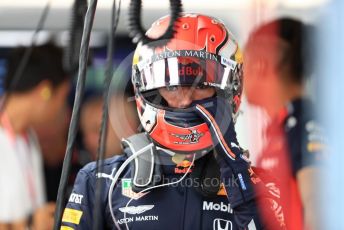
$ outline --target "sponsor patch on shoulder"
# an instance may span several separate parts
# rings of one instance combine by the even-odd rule
[[[307,151],[312,153],[315,152],[319,152],[324,150],[324,145],[323,143],[312,141],[314,142],[309,142],[307,145]]]
[[[326,141],[323,134],[324,132],[322,128],[318,125],[318,123],[313,120],[311,120],[306,123],[305,128],[307,135],[307,137],[306,148],[309,153],[323,152],[325,150],[326,146],[325,146]]]
[[[68,208],[67,207],[64,211],[63,217],[62,218],[62,222],[77,224],[79,224],[83,213],[82,211]]]
[[[68,203],[69,202],[77,204],[82,204],[83,195],[74,193],[73,192],[70,196]]]
[[[60,230],[74,230],[74,228],[67,226],[61,226]]]

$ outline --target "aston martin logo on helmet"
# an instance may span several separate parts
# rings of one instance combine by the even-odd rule
[[[161,100],[160,95],[156,99],[150,93],[159,93],[159,88],[173,86],[211,86],[224,94],[233,107],[233,112],[237,114],[242,94],[242,68],[243,58],[238,44],[229,29],[219,19],[200,14],[187,13],[180,16],[176,35],[163,47],[149,46],[139,42],[134,55],[132,80],[136,94],[135,98],[141,123],[144,129],[155,142],[162,147],[174,151],[186,153],[204,152],[209,150],[213,145],[210,132],[206,123],[196,122],[196,114],[188,113],[184,115],[184,111],[178,111],[171,108]],[[147,31],[147,37],[158,37],[165,31],[171,18],[167,16],[157,20]],[[180,125],[179,117],[184,122]]]
[[[201,133],[200,133],[196,130],[190,130],[191,133],[189,134],[177,134],[171,133],[171,135],[176,137],[182,140],[181,142],[176,141],[175,144],[191,144],[198,143],[200,138],[205,134]]]

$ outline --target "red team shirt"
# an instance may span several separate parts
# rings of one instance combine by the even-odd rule
[[[302,168],[315,165],[317,161],[321,146],[321,135],[319,135],[319,128],[314,121],[312,117],[311,103],[306,100],[299,99],[292,102],[282,110],[276,118],[272,120],[266,131],[267,144],[260,155],[257,160],[257,166],[262,168],[271,172],[276,179],[281,195],[281,204],[283,208],[284,217],[287,229],[299,230],[303,229],[303,208],[296,178],[297,174]]]

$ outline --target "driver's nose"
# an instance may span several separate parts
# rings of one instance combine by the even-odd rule
[[[178,92],[176,100],[176,107],[179,108],[186,108],[190,106],[193,100],[192,95],[193,95],[192,90],[193,92],[192,88],[190,91],[190,87],[180,87],[179,89],[178,87]]]

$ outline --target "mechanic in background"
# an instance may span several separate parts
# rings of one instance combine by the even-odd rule
[[[135,104],[132,102],[128,102],[127,97],[128,96],[117,93],[110,98],[109,111],[110,117],[108,125],[107,142],[105,157],[108,158],[122,153],[121,143],[121,139],[131,136],[136,132],[139,125],[139,122],[136,115]],[[95,93],[95,95],[89,96],[82,106],[80,128],[81,129],[82,143],[84,148],[89,155],[92,161],[97,160],[97,153],[99,142],[99,137],[102,117],[103,99],[101,95]]]
[[[17,81],[13,80],[26,49],[24,48],[15,48],[10,54],[8,59],[7,72],[4,84],[7,97],[6,104],[0,115],[0,156],[1,160],[0,173],[0,230],[15,229],[25,229],[28,227],[33,227],[33,229],[52,229],[53,221],[53,215],[55,207],[53,203],[46,203],[43,179],[42,159],[41,152],[35,133],[31,127],[37,125],[49,125],[50,122],[56,120],[56,116],[60,116],[63,111],[64,105],[69,88],[69,78],[62,67],[62,50],[51,44],[47,44],[34,47],[23,72],[23,73]]]
[[[244,85],[248,102],[263,108],[271,119],[266,131],[267,145],[257,160],[257,166],[271,171],[279,180],[286,225],[288,229],[318,229],[317,217],[316,194],[317,190],[315,178],[317,177],[319,169],[316,165],[319,161],[322,148],[322,138],[319,127],[315,121],[312,102],[305,95],[305,81],[310,69],[313,56],[310,55],[311,34],[306,32],[311,28],[296,19],[283,18],[265,24],[256,29],[250,36],[244,54],[245,61],[244,76]]]

